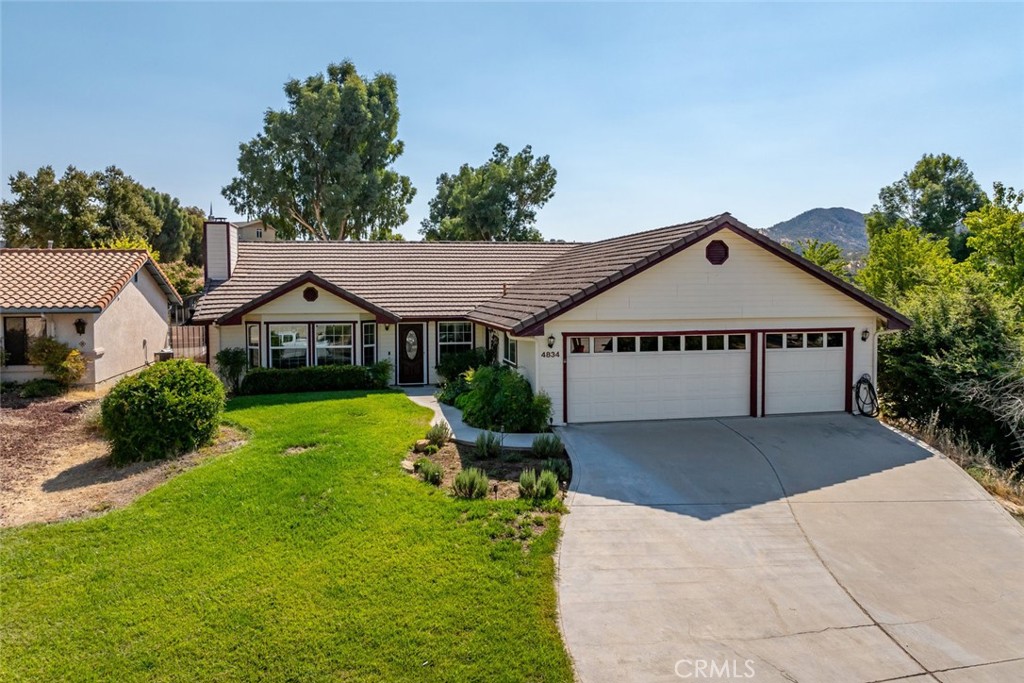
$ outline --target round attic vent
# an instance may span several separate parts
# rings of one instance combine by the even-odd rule
[[[706,257],[709,262],[714,265],[721,265],[729,258],[729,249],[727,244],[720,240],[714,240],[707,245],[706,250]]]
[[[311,302],[316,301],[319,296],[318,290],[314,287],[308,287],[303,290],[303,297],[306,301]]]

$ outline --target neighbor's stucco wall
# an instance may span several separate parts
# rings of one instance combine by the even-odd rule
[[[95,348],[93,334],[95,327],[96,314],[73,314],[67,313],[57,314],[53,313],[42,315],[22,315],[14,313],[2,317],[41,317],[46,323],[46,334],[78,350],[86,358],[86,372],[79,384],[90,387],[95,381],[95,369],[93,349]],[[4,381],[23,382],[45,376],[42,367],[29,365],[11,365],[0,369],[0,379]],[[74,327],[74,322],[80,318],[87,323],[84,335],[79,335]],[[4,327],[0,323],[0,335]]]
[[[95,382],[99,386],[115,382],[124,375],[138,370],[154,362],[154,354],[168,347],[169,318],[167,297],[148,270],[143,268],[128,283],[111,303],[97,318],[94,325],[94,343],[97,354],[102,353],[95,360]]]

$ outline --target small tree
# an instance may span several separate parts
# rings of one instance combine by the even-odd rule
[[[48,337],[41,337],[32,341],[28,350],[28,359],[31,364],[42,366],[45,372],[66,389],[80,380],[84,376],[86,368],[85,360],[79,351],[55,339]]]
[[[246,350],[238,347],[229,347],[216,352],[215,358],[219,374],[232,393],[238,393],[241,385],[241,379],[247,367],[248,361]]]

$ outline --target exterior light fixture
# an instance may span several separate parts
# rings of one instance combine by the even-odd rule
[[[547,344],[548,348],[553,348],[556,340],[553,334],[552,334],[547,337]]]
[[[862,332],[861,335],[861,339],[866,342],[870,337],[870,330],[865,328]]]
[[[73,324],[76,331],[79,335],[84,335],[86,328],[86,321],[80,317],[79,319],[75,320]]]

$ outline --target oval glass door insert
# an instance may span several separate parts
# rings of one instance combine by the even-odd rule
[[[406,336],[405,343],[405,349],[408,360],[415,360],[418,350],[418,341],[417,336],[413,330],[409,330]]]

